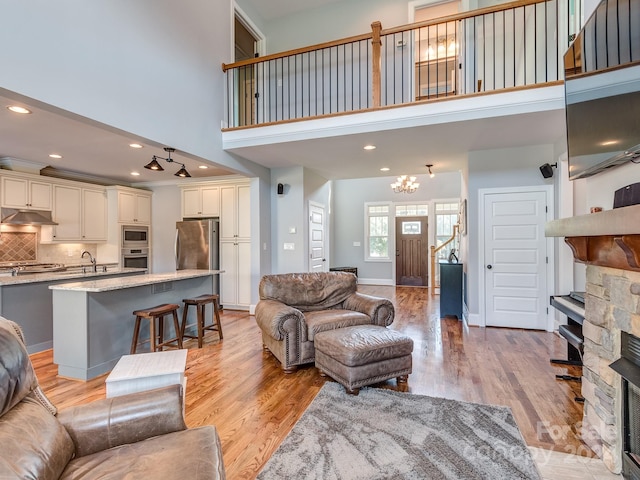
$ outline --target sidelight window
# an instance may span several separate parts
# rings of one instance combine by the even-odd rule
[[[366,250],[365,255],[367,261],[390,261],[389,253],[390,215],[390,204],[379,204],[367,203],[365,206],[365,214]]]

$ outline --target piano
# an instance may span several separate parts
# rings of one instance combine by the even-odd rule
[[[581,325],[584,323],[585,310],[584,299],[585,292],[570,292],[570,295],[558,295],[550,297],[550,304],[565,315],[571,320]]]

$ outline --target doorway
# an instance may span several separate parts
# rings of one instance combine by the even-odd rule
[[[309,272],[321,272],[326,271],[325,235],[325,210],[324,205],[309,201],[309,257],[310,255],[309,268]]]
[[[484,325],[489,326],[549,330],[551,320],[548,313],[548,300],[553,282],[551,272],[553,263],[551,239],[544,238],[545,223],[551,219],[552,203],[552,187],[540,186],[515,189],[488,189],[479,191],[481,222],[479,236],[482,245],[479,252],[481,260],[480,280],[483,292],[481,309],[484,313]]]
[[[428,225],[426,216],[405,216],[396,218],[396,285],[421,286],[428,286]]]
[[[255,65],[248,65],[237,69],[236,78],[238,97],[238,125],[243,126],[256,124],[258,116],[258,103],[259,93],[257,90],[257,70]],[[261,39],[256,30],[240,10],[236,8],[234,20],[234,61],[237,62],[254,58],[259,56]]]
[[[417,29],[414,34],[414,54],[415,70],[414,74],[415,100],[421,100],[443,96],[454,95],[459,92],[457,74],[459,61],[458,57],[462,36],[459,30],[459,22],[453,21],[441,24],[428,26]],[[413,11],[411,11],[413,18],[409,19],[411,23],[431,20],[455,14],[460,11],[460,2],[456,0],[442,2],[424,1],[412,2]]]

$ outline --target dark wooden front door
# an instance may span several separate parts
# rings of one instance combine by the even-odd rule
[[[396,283],[399,285],[428,286],[428,246],[427,217],[396,217]]]

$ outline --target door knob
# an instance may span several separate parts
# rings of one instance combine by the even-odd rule
[[[489,266],[488,264],[486,268],[490,270],[491,268],[492,270],[492,265],[489,264]]]

